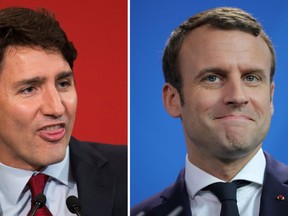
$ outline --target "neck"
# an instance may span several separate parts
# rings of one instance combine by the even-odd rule
[[[197,154],[192,154],[192,153],[188,151],[188,158],[190,162],[202,170],[224,181],[228,182],[232,180],[241,170],[254,156],[258,151],[260,149],[260,145],[259,147],[253,150],[252,152],[245,154],[240,155],[237,157],[232,158],[218,157],[207,155],[207,153],[203,156],[197,152]]]

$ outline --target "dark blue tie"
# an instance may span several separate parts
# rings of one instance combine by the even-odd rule
[[[205,188],[205,189],[210,191],[218,198],[222,205],[221,210],[220,216],[239,216],[239,213],[237,205],[237,200],[236,196],[237,188],[247,185],[250,182],[244,181],[234,181],[236,182],[223,183],[225,182],[220,182],[212,184]]]

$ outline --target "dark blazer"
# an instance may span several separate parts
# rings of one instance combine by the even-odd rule
[[[288,166],[274,160],[269,154],[265,153],[266,161],[267,162],[265,171],[264,182],[262,192],[260,208],[260,216],[288,216]],[[180,173],[177,180],[174,184],[167,188],[162,192],[143,202],[137,205],[131,209],[131,216],[135,216],[141,212],[145,213],[145,216],[166,216],[179,206],[183,206],[183,210],[178,216],[191,216],[190,204],[188,195],[185,184],[184,175],[184,168]],[[279,195],[283,196],[284,200],[279,199]]]
[[[86,142],[81,142],[72,137],[69,144],[70,148],[70,159],[72,176],[76,182],[78,191],[78,196],[81,207],[81,214],[84,216],[127,216],[127,146],[112,145]]]

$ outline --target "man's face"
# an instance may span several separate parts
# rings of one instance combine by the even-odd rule
[[[271,54],[266,44],[263,39],[240,31],[228,31],[213,29],[203,26],[191,32],[185,40],[180,50],[179,59],[180,72],[182,76],[183,84],[184,105],[180,105],[179,94],[177,98],[178,109],[174,109],[172,113],[174,117],[180,116],[183,127],[190,160],[206,161],[209,158],[217,158],[221,160],[226,160],[235,159],[255,153],[260,147],[261,143],[268,131],[273,110],[272,99],[274,85],[270,83]],[[174,88],[167,84],[164,87],[164,101],[169,89]]]
[[[77,98],[72,70],[67,62],[59,52],[48,52],[40,48],[22,47],[15,47],[7,49],[0,72],[0,162],[6,165],[27,170],[37,170],[42,167],[51,164],[59,162],[64,158],[67,145],[69,141],[72,131],[76,112]]]

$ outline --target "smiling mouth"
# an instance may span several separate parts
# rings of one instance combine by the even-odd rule
[[[253,121],[255,120],[250,117],[245,115],[226,115],[224,116],[214,118],[217,120],[229,120],[234,121],[232,120],[239,121]]]

